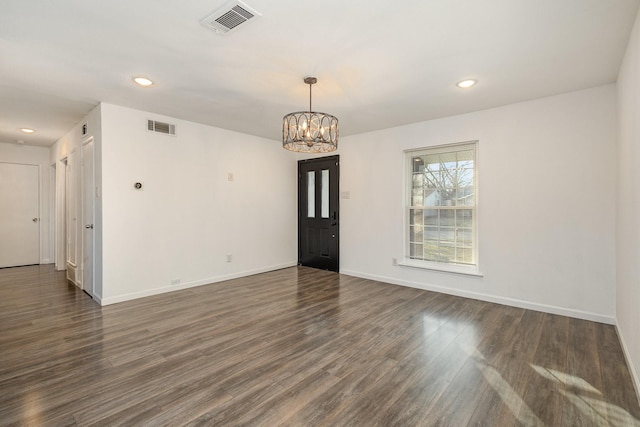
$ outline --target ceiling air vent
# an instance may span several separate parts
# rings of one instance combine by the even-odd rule
[[[152,120],[148,120],[148,125],[147,130],[151,131],[175,136],[175,125]]]
[[[235,29],[252,18],[261,16],[261,14],[242,2],[236,0],[227,3],[223,6],[202,20],[201,24],[221,35],[224,35]]]

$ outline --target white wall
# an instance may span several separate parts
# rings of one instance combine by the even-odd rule
[[[627,49],[618,80],[619,132],[618,161],[617,233],[617,269],[616,312],[618,331],[623,344],[638,393],[640,396],[640,329],[640,225],[638,221],[640,210],[640,133],[640,14],[639,11]]]
[[[102,304],[107,304],[152,294],[174,290],[293,265],[297,263],[297,173],[295,156],[283,150],[278,142],[108,104],[102,104],[103,282]],[[147,118],[176,124],[176,137],[146,131]],[[133,183],[140,181],[144,186],[142,191],[134,190]],[[232,254],[232,263],[227,263],[227,254]],[[180,285],[172,285],[173,280],[180,280]],[[233,174],[233,181],[228,180],[228,173]]]
[[[39,165],[40,193],[39,209],[40,221],[40,254],[39,259],[41,264],[45,264],[52,263],[54,254],[52,245],[50,239],[50,226],[51,218],[50,214],[51,198],[51,180],[52,172],[49,160],[49,148],[30,146],[19,144],[0,143],[0,162]]]
[[[341,272],[348,274],[583,318],[613,323],[615,306],[615,246],[616,90],[614,84],[489,110],[343,138],[340,143],[341,167],[341,192],[350,192],[350,199],[341,199]],[[479,194],[478,211],[480,271],[485,275],[481,278],[392,265],[392,258],[403,258],[403,150],[478,139]]]

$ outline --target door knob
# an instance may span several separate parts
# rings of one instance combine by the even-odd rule
[[[37,223],[39,219],[36,217],[31,220],[35,223]]]
[[[93,225],[94,224],[86,224],[85,227],[87,229],[92,229],[94,228]]]

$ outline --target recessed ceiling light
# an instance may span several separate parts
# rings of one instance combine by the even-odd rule
[[[140,86],[145,87],[147,87],[153,85],[153,81],[150,80],[150,79],[143,77],[135,77],[134,76],[133,81]]]
[[[21,128],[20,130],[24,133],[31,134],[35,132],[35,130],[34,129],[26,128]]]
[[[469,88],[473,86],[477,83],[477,81],[472,79],[466,79],[468,80],[464,80],[457,83],[457,86],[461,88]]]

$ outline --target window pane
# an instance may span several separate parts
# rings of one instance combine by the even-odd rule
[[[462,263],[469,264],[473,263],[472,253],[472,249],[470,248],[459,248],[458,251],[457,258],[457,262]]]
[[[441,241],[440,244],[440,251],[437,257],[437,261],[442,262],[450,263],[456,261],[455,255],[456,247],[449,242],[445,242]]]
[[[434,197],[433,194],[434,190],[430,189],[429,189],[425,186],[417,190],[418,189],[413,189],[414,195],[418,190],[421,199],[420,202],[420,206],[433,206]]]
[[[443,189],[439,191],[440,199],[440,206],[456,206],[456,197],[457,193],[455,189],[451,188],[447,188],[449,189]]]
[[[417,244],[414,243],[410,244],[410,257],[416,259],[423,259],[423,245],[421,244]]]
[[[461,247],[471,247],[472,243],[472,229],[470,228],[460,228],[456,230],[458,231],[456,236],[457,240],[457,244]]]
[[[410,212],[410,224],[413,225],[422,225],[423,223],[422,210],[420,209],[411,209]]]
[[[456,212],[456,225],[459,227],[471,227],[472,225],[472,210],[470,209],[457,209]]]
[[[308,201],[307,199],[308,211],[307,215],[310,219],[315,217],[315,171],[307,171],[307,195]]]
[[[474,188],[473,186],[465,186],[463,187],[459,187],[457,191],[457,206],[470,206],[474,205],[475,201]]]
[[[421,172],[417,172],[412,175],[413,188],[422,188],[424,184],[425,180],[425,174]]]
[[[441,243],[451,244],[455,244],[455,235],[456,231],[455,228],[451,227],[441,227],[439,231],[439,238]]]
[[[425,240],[432,240],[437,241],[439,238],[439,228],[437,227],[425,227],[423,232]]]
[[[427,225],[438,225],[439,223],[438,214],[439,216],[439,210],[435,209],[425,209],[424,212],[424,224]]]
[[[448,226],[452,227],[455,226],[455,214],[456,210],[450,209],[441,209],[440,212],[440,225],[443,226]]]
[[[321,218],[329,218],[329,170],[326,169],[321,171]]]
[[[423,227],[419,226],[411,226],[410,229],[410,242],[419,243],[423,242],[424,230],[423,232]]]
[[[415,188],[413,189],[412,190],[412,195],[411,206],[415,206],[417,207],[426,205],[424,203],[424,190],[421,188]]]
[[[424,179],[423,180],[426,188],[431,189],[437,189],[442,187],[441,182],[442,180],[440,171],[435,171],[426,169],[423,175]]]
[[[424,169],[424,160],[422,159],[418,156],[419,157],[413,157],[412,160],[412,169],[414,173],[418,172],[422,172]]]
[[[470,168],[466,167],[460,168],[457,172],[457,179],[456,186],[458,187],[473,186],[474,182],[473,181],[474,176],[472,163]]]
[[[437,240],[425,240],[424,245],[424,250],[423,259],[430,261],[439,261],[440,246],[440,242]]]

